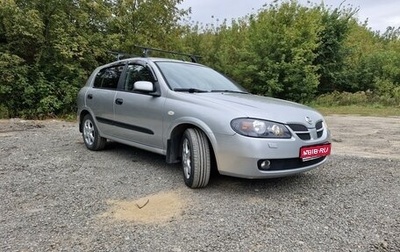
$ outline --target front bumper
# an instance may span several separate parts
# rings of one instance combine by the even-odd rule
[[[312,169],[316,168],[326,162],[327,156],[304,161],[300,157],[300,147],[330,143],[330,133],[327,131],[317,140],[304,141],[296,137],[289,139],[272,139],[250,138],[236,134],[232,136],[220,135],[216,136],[217,144],[214,148],[218,169],[221,174],[226,175],[251,179],[262,178],[271,178],[288,176],[308,171]],[[268,160],[270,163],[270,169],[260,169],[260,164],[263,160]]]

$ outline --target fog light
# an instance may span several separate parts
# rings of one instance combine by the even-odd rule
[[[259,163],[259,169],[264,170],[268,170],[270,168],[271,162],[268,160],[260,160]]]

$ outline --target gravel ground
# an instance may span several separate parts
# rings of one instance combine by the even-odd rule
[[[164,157],[115,143],[109,143],[106,150],[99,152],[86,151],[75,122],[49,121],[0,120],[0,251],[273,251],[400,251],[400,177],[399,132],[400,118],[385,118],[329,116],[328,121],[334,137],[334,152],[327,164],[308,173],[286,178],[263,180],[247,180],[214,175],[206,189],[190,190],[184,185],[179,165],[166,165]],[[371,128],[373,124],[374,132],[366,132],[358,127]],[[388,139],[382,140],[388,134]]]

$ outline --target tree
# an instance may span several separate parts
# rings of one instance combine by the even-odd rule
[[[113,49],[132,51],[135,44],[142,44],[156,46],[160,46],[164,43],[172,47],[178,40],[182,29],[178,24],[179,18],[189,12],[175,8],[182,0],[33,0],[0,0],[0,71],[6,78],[0,80],[0,87],[1,107],[5,107],[10,117],[20,116],[27,117],[42,117],[70,113],[75,110],[76,94],[92,70],[97,66],[113,59],[108,53]],[[13,101],[7,101],[11,96]]]
[[[176,45],[179,44],[181,35],[183,34],[184,28],[179,25],[180,20],[189,13],[189,10],[178,9],[176,6],[184,0],[119,0],[113,2],[111,10],[113,17],[109,24],[109,31],[111,42],[113,40],[112,49],[131,52],[138,52],[134,45],[148,46],[165,49],[176,50]]]
[[[318,12],[315,10],[300,6],[296,1],[291,1],[280,4],[273,4],[258,13],[255,17],[250,19],[249,33],[249,42],[247,46],[247,52],[243,55],[245,60],[239,65],[242,75],[247,77],[243,79],[245,86],[255,93],[263,95],[271,95],[276,97],[288,99],[296,101],[306,101],[312,98],[318,85],[318,75],[317,73],[318,67],[312,64],[316,57],[315,50],[319,47],[318,34],[321,29]]]
[[[351,8],[346,9],[338,7],[332,10],[322,6],[317,8],[321,10],[322,26],[323,28],[319,34],[320,44],[316,51],[318,55],[313,63],[319,67],[318,73],[320,74],[319,94],[333,91],[348,91],[348,81],[345,72],[345,62],[349,52],[345,44],[346,39],[349,33],[350,25],[353,15],[358,11]]]

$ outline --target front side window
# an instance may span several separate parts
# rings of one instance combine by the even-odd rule
[[[129,64],[126,72],[126,76],[124,86],[124,90],[127,91],[135,91],[133,90],[134,86],[134,83],[138,81],[145,81],[154,82],[154,79],[151,72],[147,67],[141,65],[133,64]]]
[[[122,72],[123,68],[123,66],[115,66],[113,67],[105,68],[99,71],[95,78],[94,83],[94,87],[97,88],[107,89],[116,90],[118,85],[118,82]]]

